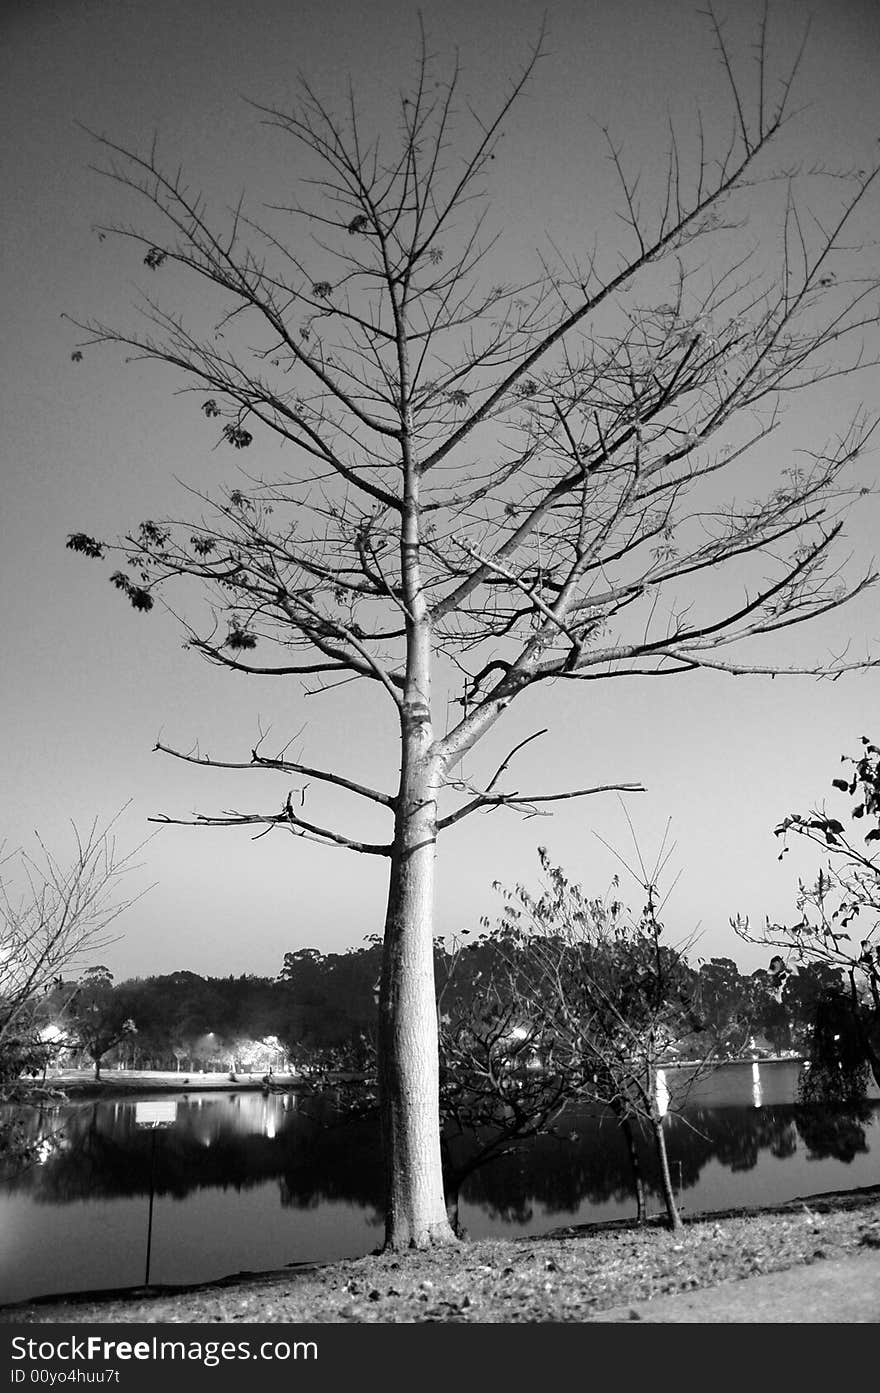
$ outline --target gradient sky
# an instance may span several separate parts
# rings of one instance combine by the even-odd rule
[[[167,370],[94,349],[72,364],[78,333],[61,315],[123,320],[145,273],[136,254],[97,238],[91,226],[124,213],[112,186],[89,171],[94,145],[76,123],[144,147],[157,132],[161,149],[222,207],[245,189],[254,205],[290,192],[297,176],[290,154],[240,98],[285,105],[300,69],[333,101],[351,73],[367,113],[384,111],[414,64],[418,6],[399,0],[364,5],[327,0],[7,0],[2,17],[3,316],[2,475],[3,795],[0,840],[31,846],[35,828],[62,858],[70,850],[70,820],[82,826],[117,813],[120,845],[128,850],[149,834],[148,815],[281,804],[286,790],[263,774],[200,772],[152,752],[155,741],[245,760],[262,726],[271,726],[278,747],[302,728],[301,757],[392,788],[397,769],[391,721],[344,692],[305,699],[301,688],[222,674],[181,648],[181,636],[166,615],[137,615],[107,583],[107,571],[64,550],[73,529],[111,537],[146,517],[173,515],[186,505],[180,484],[232,479],[232,469]],[[729,916],[792,918],[796,875],[813,861],[778,863],[773,824],[825,796],[842,752],[855,752],[861,733],[880,738],[880,670],[829,681],[693,675],[670,683],[632,679],[528,694],[466,768],[471,778],[485,777],[508,747],[538,727],[551,727],[517,766],[519,787],[641,780],[649,790],[627,804],[645,858],[655,853],[668,817],[675,846],[667,878],[681,874],[665,913],[671,939],[700,935],[693,956],[730,955],[751,970],[767,957],[733,937]],[[548,231],[574,251],[585,223],[601,227],[608,177],[592,119],[606,125],[647,168],[660,149],[668,111],[687,121],[698,100],[710,107],[720,88],[710,37],[690,0],[549,0],[547,56],[506,131],[492,190],[504,266],[519,266]],[[382,929],[386,864],[276,835],[257,841],[237,830],[164,828],[144,848],[131,888],[156,884],[119,924],[120,939],[100,955],[118,977],[186,968],[208,974],[278,972],[285,951],[305,946],[339,951]],[[818,0],[773,7],[773,53],[790,56],[808,10],[814,21],[798,93],[808,109],[787,136],[789,157],[866,168],[880,150],[880,9],[873,0]],[[616,864],[593,833],[632,855],[624,811],[612,795],[562,805],[552,818],[526,820],[501,811],[447,832],[441,845],[437,931],[448,934],[496,911],[492,881],[535,883],[538,844],[595,894],[605,891]],[[487,105],[524,58],[546,5],[519,0],[444,0],[422,6],[431,44],[443,58],[460,46],[465,90]],[[807,625],[773,649],[794,661],[820,660],[847,641],[880,654],[880,620],[876,593],[814,631]],[[817,446],[859,401],[878,403],[879,372],[826,385],[797,405],[797,441]],[[848,534],[856,561],[870,562],[880,516],[871,498]],[[745,55],[758,4],[729,3],[731,44]],[[368,827],[358,809],[328,795],[323,807],[354,835]],[[879,235],[880,201],[875,198],[863,237]],[[877,478],[877,451],[862,463],[866,479]]]

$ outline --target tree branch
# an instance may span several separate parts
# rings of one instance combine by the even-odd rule
[[[362,853],[388,857],[392,854],[392,845],[387,843],[377,844],[355,840],[305,820],[294,813],[290,794],[281,812],[276,814],[247,814],[234,812],[218,815],[197,815],[191,818],[176,818],[162,814],[149,817],[148,822],[166,825],[209,827],[259,825],[264,829],[258,836],[265,835],[274,828],[283,827],[294,835],[324,845],[335,845]]]
[[[395,797],[348,779],[333,772],[319,770],[313,767],[279,758],[261,756],[255,747],[250,762],[235,762],[215,760],[210,757],[181,752],[158,742],[154,745],[154,751],[165,753],[179,760],[209,768],[244,770],[262,769],[299,774],[338,786],[393,810],[396,805]]]

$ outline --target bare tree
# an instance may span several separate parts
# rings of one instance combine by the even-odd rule
[[[557,680],[587,682],[635,674],[665,676],[708,668],[734,673],[779,672],[772,646],[761,664],[747,644],[834,611],[875,582],[875,573],[851,575],[839,550],[845,510],[858,492],[848,472],[874,428],[864,415],[800,463],[783,457],[756,500],[742,474],[751,452],[770,448],[786,402],[861,365],[877,280],[863,270],[851,223],[875,182],[877,170],[818,181],[835,210],[816,222],[803,205],[806,174],[774,175],[766,157],[789,118],[796,59],[771,96],[765,20],[760,29],[757,95],[750,103],[716,17],[709,17],[732,112],[729,140],[713,151],[702,138],[693,162],[673,129],[658,198],[644,197],[610,135],[602,134],[619,181],[622,234],[607,251],[548,253],[529,283],[506,284],[493,268],[487,179],[502,126],[540,63],[543,34],[497,109],[481,115],[460,103],[458,66],[442,81],[423,41],[414,83],[402,97],[390,146],[365,132],[355,98],[337,115],[305,79],[294,109],[256,108],[296,149],[306,201],[272,207],[258,223],[240,204],[220,218],[153,147],[141,153],[101,137],[109,179],[145,206],[144,220],[99,228],[129,242],[151,274],[171,279],[166,302],[148,294],[135,328],[87,321],[79,348],[106,343],[174,368],[225,445],[239,453],[265,438],[283,446],[287,465],[198,500],[191,520],[145,522],[112,547],[75,532],[68,545],[87,556],[121,555],[112,583],[142,612],[180,579],[213,605],[213,619],[181,618],[191,648],[227,672],[306,678],[315,689],[357,679],[386,703],[397,721],[398,786],[385,790],[258,743],[248,757],[222,761],[162,744],[156,747],[193,765],[274,771],[348,791],[390,820],[391,829],[367,841],[310,816],[301,790],[268,807],[160,821],[263,828],[389,860],[379,1035],[388,1246],[451,1242],[441,1181],[432,914],[437,837],[473,814],[506,807],[531,814],[598,789],[520,791],[508,781],[512,752],[483,783],[464,776],[461,761],[525,690]],[[778,239],[759,235],[751,251],[742,223],[775,189],[780,195]],[[869,661],[842,656],[807,661],[786,671],[838,673]],[[179,311],[186,286],[200,287],[211,330]],[[461,704],[444,725],[440,715],[454,689]],[[702,585],[722,571],[734,587]]]
[[[633,1129],[648,1131],[654,1147],[669,1226],[678,1230],[681,1222],[671,1182],[663,1123],[671,1106],[681,1110],[694,1083],[716,1067],[722,1057],[713,1041],[706,1044],[697,975],[685,958],[688,944],[674,945],[666,940],[659,914],[663,901],[658,884],[674,848],[668,846],[668,827],[653,867],[648,870],[636,843],[636,867],[619,858],[646,898],[637,918],[617,897],[618,879],[604,898],[590,897],[551,862],[545,847],[538,850],[543,877],[541,894],[535,895],[521,884],[503,892],[506,908],[490,940],[499,954],[503,975],[499,994],[519,1022],[524,1040],[534,1041],[546,1069],[567,1093],[567,1101],[579,1098],[608,1108],[620,1124],[631,1162],[639,1219],[645,1218],[644,1186]],[[658,1083],[659,1072],[683,1055],[688,1061],[673,1100]]]
[[[38,854],[23,850],[7,853],[0,861],[0,1060],[6,1053],[15,1054],[14,1043],[30,1040],[39,1003],[67,973],[80,970],[89,956],[112,942],[109,927],[139,897],[120,898],[121,881],[134,867],[134,852],[122,855],[117,848],[112,822],[102,829],[96,820],[84,835],[74,827],[75,853],[67,863],[55,857],[37,833]]]

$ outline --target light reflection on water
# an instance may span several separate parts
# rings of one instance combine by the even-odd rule
[[[375,1120],[339,1120],[330,1101],[293,1094],[177,1095],[174,1123],[157,1132],[138,1123],[138,1103],[128,1099],[71,1102],[28,1112],[28,1124],[39,1143],[36,1163],[0,1187],[0,1301],[9,1302],[44,1293],[136,1285],[143,1281],[148,1195],[155,1192],[150,1280],[154,1283],[197,1282],[245,1270],[264,1270],[304,1261],[327,1261],[368,1252],[381,1242],[381,1164]],[[743,1063],[694,1083],[682,1118],[684,1071],[669,1069],[663,1082],[668,1094],[667,1134],[672,1176],[685,1212],[778,1202],[795,1196],[880,1183],[880,1103],[875,1100],[861,1112],[796,1109],[797,1063]],[[476,1172],[462,1189],[460,1217],[472,1237],[511,1235],[634,1215],[628,1164],[616,1125],[584,1109],[573,1109],[559,1129],[567,1139],[544,1137]],[[642,1162],[649,1178],[653,1160],[646,1144]]]

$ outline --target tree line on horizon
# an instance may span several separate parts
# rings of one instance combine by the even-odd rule
[[[266,1072],[253,1064],[254,1045],[273,1038],[294,1070],[368,1071],[374,1058],[376,989],[380,962],[379,944],[328,953],[312,947],[288,951],[277,977],[249,974],[216,976],[181,970],[115,981],[106,968],[90,968],[78,980],[60,981],[42,1000],[38,1014],[42,1026],[57,1025],[59,1034],[45,1042],[42,1055],[34,1046],[33,1068],[59,1053],[102,1066],[198,1072],[211,1066],[239,1073]],[[816,963],[783,974],[768,967],[742,973],[733,958],[718,956],[685,968],[694,1014],[694,1029],[671,1051],[676,1059],[694,1059],[710,1050],[721,1059],[751,1058],[755,1054],[807,1051],[821,1001],[844,986],[841,974]],[[470,944],[460,943],[450,950],[437,943],[435,954],[441,1022],[459,1026],[484,1005],[480,987],[498,966],[498,946],[487,932]]]

